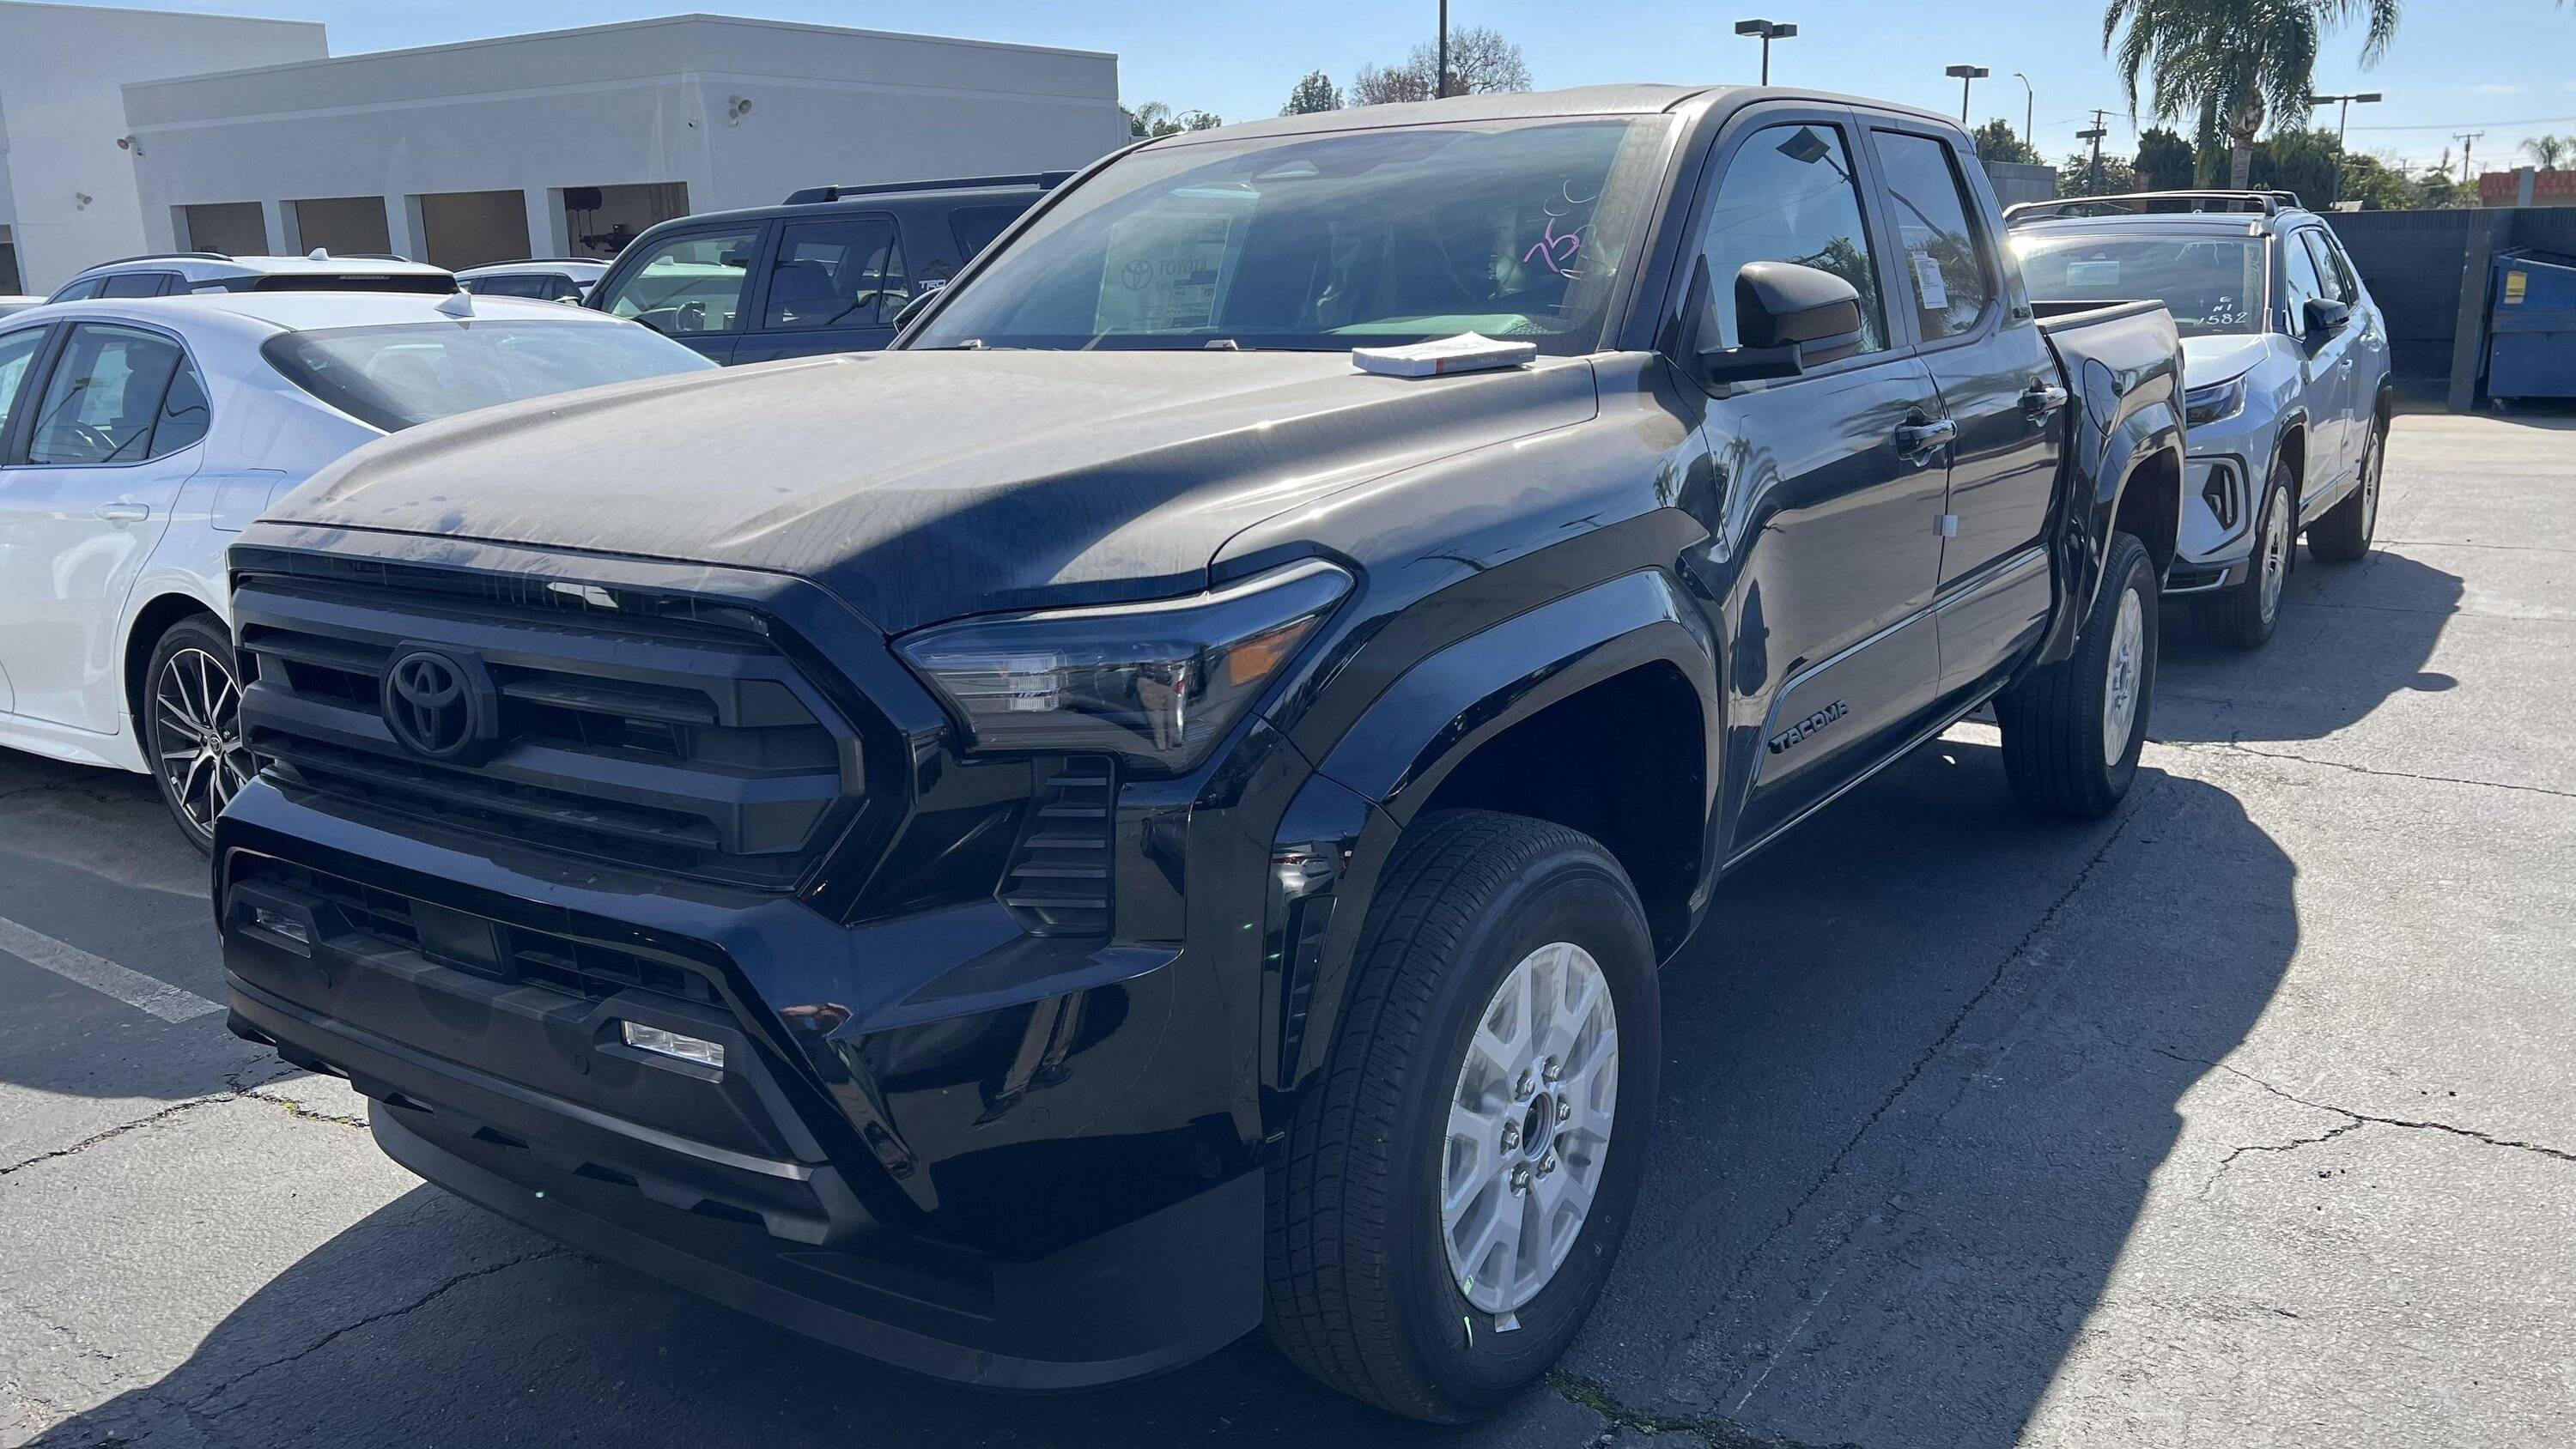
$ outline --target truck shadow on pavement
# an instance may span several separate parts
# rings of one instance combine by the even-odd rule
[[[2172,743],[2318,739],[2352,726],[2399,694],[2453,690],[2459,682],[2448,674],[2426,670],[2442,632],[2463,601],[2465,586],[2459,576],[2399,554],[2379,550],[2349,566],[2320,562],[2304,550],[2284,590],[2283,613],[2272,641],[2259,651],[2237,651],[2212,642],[2198,630],[2187,610],[2169,606],[2164,613],[2160,671],[2150,727],[2151,738]]]
[[[1003,1397],[927,1383],[808,1342],[554,1245],[425,1186],[403,1195],[305,1256],[233,1310],[175,1370],[42,1435],[42,1446],[666,1443],[1138,1446],[1190,1443],[1584,1445],[1612,1419],[1696,1432],[1712,1443],[2004,1444],[2012,1439],[2082,1331],[2180,1131],[2176,1100],[2240,1041],[2279,983],[2298,941],[2290,861],[2223,790],[2149,769],[2111,821],[2034,824],[2010,800],[1990,734],[1970,725],[1908,758],[1730,879],[1701,934],[1667,970],[1665,1093],[1647,1191],[1611,1287],[1559,1376],[1480,1429],[1442,1432],[1383,1418],[1311,1384],[1255,1338],[1150,1383],[1058,1398]]]

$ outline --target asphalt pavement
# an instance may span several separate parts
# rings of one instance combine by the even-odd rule
[[[198,1446],[894,1446],[1441,1445],[1554,1449],[1663,1440],[1719,1446],[2537,1445],[2567,1442],[2576,1414],[2576,566],[2576,416],[2399,419],[2377,552],[2358,566],[2299,560],[2280,637],[2259,656],[2218,652],[2171,619],[2139,786],[2114,819],[2083,826],[2033,824],[2006,793],[1991,729],[1964,724],[1822,815],[1724,885],[1709,926],[1666,972],[1666,1050],[1655,1165],[1612,1285],[1558,1376],[1485,1427],[1437,1432],[1385,1419],[1312,1386],[1256,1338],[1160,1380],[1073,1397],[999,1397],[922,1382],[807,1342],[536,1237],[413,1179],[371,1146],[361,1099],[226,1035],[203,863],[177,838],[145,780],[0,753],[0,1444]]]

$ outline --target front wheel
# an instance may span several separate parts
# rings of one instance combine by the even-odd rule
[[[1417,820],[1398,847],[1359,940],[1351,998],[1328,1074],[1306,1092],[1271,1184],[1267,1324],[1286,1356],[1331,1387],[1401,1415],[1450,1424],[1482,1417],[1546,1372],[1577,1332],[1608,1275],[1638,1191],[1656,1092],[1660,1031],[1653,951],[1639,901],[1618,862],[1592,838],[1536,819],[1482,812],[1442,812]]]
[[[2025,807],[2044,815],[2090,818],[2106,815],[2119,804],[2133,781],[2148,724],[2158,651],[2157,578],[2144,544],[2129,534],[2113,537],[2103,579],[2070,658],[2035,670],[1996,698],[2007,778]]]
[[[2354,562],[2366,558],[2373,540],[2380,499],[2386,428],[2375,423],[2367,440],[2357,482],[2349,494],[2308,529],[2309,550],[2321,559],[2333,562]]]
[[[152,773],[181,833],[200,851],[210,851],[215,817],[257,770],[244,744],[239,714],[240,690],[231,639],[212,617],[201,615],[180,620],[162,635],[147,666],[138,727]]]
[[[2256,515],[2256,531],[2246,580],[2203,602],[2197,618],[2212,637],[2235,649],[2252,650],[2267,644],[2276,630],[2286,580],[2295,557],[2296,533],[2292,518],[2295,471],[2286,461],[2275,465]]]

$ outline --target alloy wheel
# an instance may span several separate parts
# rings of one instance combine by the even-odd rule
[[[2123,588],[2110,642],[2103,705],[2102,732],[2105,763],[2116,769],[2126,752],[2136,719],[2144,657],[2144,613],[2136,590]]]
[[[184,821],[201,836],[211,836],[217,815],[255,772],[255,764],[244,745],[239,715],[240,689],[229,663],[193,645],[171,653],[153,684],[152,742],[155,767]]]
[[[1553,942],[1528,953],[1506,976],[1480,1016],[1451,1096],[1442,1156],[1440,1227],[1457,1288],[1474,1308],[1508,1318],[1545,1289],[1580,1237],[1605,1167],[1615,1120],[1618,1079],[1618,1029],[1609,982],[1594,956],[1573,942]]]
[[[2277,617],[2290,559],[2291,538],[2288,493],[2276,487],[2271,493],[2266,512],[2259,596],[2260,615],[2266,626]]]

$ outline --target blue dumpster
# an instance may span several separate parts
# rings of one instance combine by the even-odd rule
[[[2576,398],[2576,257],[2533,251],[2508,251],[2494,259],[2488,349],[2488,393],[2493,398]]]

